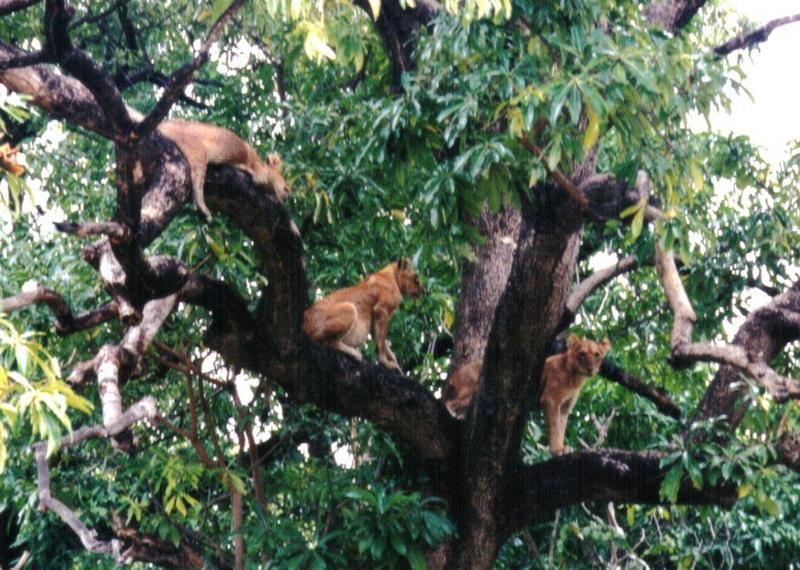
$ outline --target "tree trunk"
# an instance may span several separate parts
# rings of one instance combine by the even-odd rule
[[[482,359],[497,305],[508,280],[519,236],[521,221],[520,212],[511,208],[503,209],[495,215],[486,207],[474,224],[482,236],[488,239],[486,243],[474,249],[478,261],[463,260],[461,264],[461,285],[456,311],[455,345],[451,365],[451,372],[475,359]]]

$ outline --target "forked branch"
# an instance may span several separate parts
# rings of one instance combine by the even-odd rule
[[[119,540],[103,541],[98,539],[96,533],[85,525],[73,510],[53,496],[51,486],[50,474],[47,462],[47,443],[43,441],[33,445],[37,468],[37,486],[40,511],[51,510],[77,535],[86,550],[111,555],[117,563],[123,563],[126,557],[121,550],[121,544]],[[155,418],[157,414],[156,401],[151,397],[146,397],[129,408],[125,413],[118,416],[115,421],[109,424],[89,426],[76,431],[63,439],[55,451],[60,451],[87,439],[112,437],[121,433],[138,421]]]
[[[655,248],[655,262],[661,284],[674,317],[671,339],[671,363],[676,367],[687,367],[698,361],[715,362],[732,366],[763,385],[778,402],[800,398],[800,382],[794,379],[782,376],[769,367],[763,354],[747,352],[743,347],[735,345],[715,345],[708,343],[692,343],[693,326],[697,318],[680,277],[672,251],[667,251],[657,242]],[[637,178],[637,186],[642,186],[641,191],[645,192],[650,185],[646,173],[640,172]],[[773,306],[775,312],[781,312],[778,308],[782,295],[778,295],[767,307]]]
[[[134,137],[138,140],[146,138],[166,116],[174,103],[183,92],[186,87],[193,79],[195,72],[208,61],[210,49],[217,40],[228,22],[232,17],[244,4],[244,0],[235,0],[222,14],[212,26],[194,59],[176,71],[170,79],[160,99],[144,119],[136,127],[134,131]]]

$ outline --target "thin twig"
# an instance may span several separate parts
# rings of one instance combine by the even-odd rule
[[[210,49],[217,40],[228,21],[244,4],[245,0],[236,0],[227,8],[213,25],[195,57],[194,60],[177,70],[170,79],[160,99],[149,113],[135,128],[133,132],[133,140],[140,140],[148,136],[166,116],[177,98],[181,95],[186,87],[193,79],[195,72],[208,61]]]
[[[522,134],[518,139],[521,144],[530,152],[540,160],[546,171],[567,194],[571,196],[584,211],[588,206],[588,201],[586,197],[576,185],[565,175],[558,169],[551,169],[543,155],[543,150],[530,140],[526,134]]]

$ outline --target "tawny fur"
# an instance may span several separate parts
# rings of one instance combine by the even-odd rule
[[[280,171],[281,160],[277,154],[270,154],[266,162],[262,162],[255,150],[232,131],[222,127],[199,122],[179,120],[169,120],[161,123],[157,128],[161,133],[175,143],[184,155],[191,169],[192,187],[195,204],[208,220],[212,218],[204,199],[204,182],[208,164],[231,166],[250,174],[254,184],[274,194],[281,202],[289,196],[288,186]]]
[[[444,397],[445,405],[451,415],[457,419],[464,419],[475,392],[482,367],[482,360],[478,359],[472,361],[467,364],[460,367],[450,376]]]
[[[585,339],[581,339],[572,333],[568,339],[568,348],[565,353],[549,357],[545,362],[542,378],[542,394],[540,400],[546,421],[550,449],[553,454],[559,455],[570,449],[563,446],[568,417],[578,398],[581,389],[586,380],[598,372],[603,359],[612,345],[606,337],[600,343]]]
[[[8,143],[0,144],[0,167],[15,176],[20,176],[24,173],[25,169],[18,161],[17,154],[19,152],[17,148],[13,147]]]
[[[380,363],[390,369],[400,370],[400,366],[386,339],[389,321],[393,313],[399,308],[404,296],[417,297],[424,292],[417,273],[411,266],[408,259],[404,258],[399,261],[390,264],[353,286],[336,291],[323,298],[307,310],[304,315],[304,330],[312,339],[345,353],[360,361],[363,357],[357,348],[371,334],[377,348]]]

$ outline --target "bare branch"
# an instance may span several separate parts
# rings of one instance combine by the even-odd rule
[[[240,421],[243,426],[243,433],[246,438],[249,456],[255,496],[256,500],[265,510],[268,508],[263,486],[263,482],[257,454],[257,444],[255,438],[251,421],[247,416],[247,409],[242,403],[238,395],[237,391],[234,387],[230,392]],[[244,448],[244,442],[240,439],[240,447]]]
[[[36,303],[43,303],[48,305],[56,317],[55,330],[60,335],[67,335],[87,329],[108,321],[118,316],[118,309],[116,303],[112,302],[104,305],[97,309],[75,316],[61,294],[51,289],[37,286],[35,290],[27,291],[5,299],[0,299],[0,312],[10,313]]]
[[[10,69],[26,67],[48,62],[50,57],[43,51],[36,51],[38,52],[22,53],[12,58],[10,58],[0,62],[0,71],[4,71]]]
[[[617,383],[623,387],[653,402],[659,411],[669,416],[677,419],[681,417],[681,410],[670,397],[668,393],[660,387],[645,383],[627,372],[620,367],[606,360],[604,360],[599,371],[600,375],[607,379]]]
[[[104,235],[117,242],[128,241],[131,235],[130,229],[127,225],[116,222],[87,222],[75,223],[74,222],[57,222],[53,224],[59,231],[81,237],[87,237],[97,235]]]
[[[110,555],[120,564],[126,560],[121,552],[121,542],[115,539],[108,542],[97,539],[95,532],[87,527],[71,509],[52,495],[49,469],[47,465],[47,442],[39,442],[33,446],[37,467],[37,485],[40,511],[51,510],[77,535],[86,550]],[[62,440],[56,451],[65,449],[89,438],[106,438],[120,433],[142,419],[153,419],[157,413],[157,408],[154,398],[147,397],[133,405],[112,424],[103,426],[90,426],[77,431]]]
[[[31,103],[41,108],[56,118],[65,119],[73,124],[98,133],[106,138],[114,138],[115,128],[90,91],[80,81],[57,72],[56,68],[52,66],[37,65],[30,67],[0,71],[0,82],[11,91],[31,96]],[[16,60],[26,55],[22,50],[0,42],[0,67],[4,66],[6,62]]]
[[[118,0],[106,9],[94,14],[90,13],[83,17],[69,24],[69,29],[72,29],[88,23],[93,23],[105,18],[124,5],[129,1],[127,0]]]
[[[718,56],[724,56],[737,50],[753,46],[767,40],[772,32],[778,27],[800,21],[800,13],[794,15],[774,19],[763,25],[751,31],[733,38],[713,49],[714,54]]]
[[[176,100],[183,92],[186,87],[193,79],[195,72],[208,61],[210,48],[217,40],[228,21],[244,4],[244,0],[235,0],[222,14],[211,28],[205,40],[198,51],[193,61],[185,65],[175,72],[166,87],[160,99],[144,119],[136,127],[133,134],[137,141],[146,138],[166,116]]]
[[[44,19],[45,37],[44,51],[65,70],[86,86],[91,92],[113,127],[114,141],[123,142],[134,126],[125,103],[112,78],[84,52],[74,47],[71,42],[68,30],[69,22],[75,10],[67,6],[65,0],[47,0]]]
[[[123,557],[127,560],[136,560],[151,563],[159,567],[170,568],[182,568],[194,570],[202,570],[209,567],[208,561],[201,551],[191,544],[199,541],[193,540],[183,540],[175,547],[170,540],[162,540],[151,534],[143,533],[126,525],[119,514],[112,512],[112,528],[116,536],[125,542],[126,548],[123,553]],[[232,565],[226,560],[216,560],[215,568],[228,568]],[[218,551],[217,554],[225,558],[225,554]],[[181,532],[186,536],[185,530]]]
[[[657,241],[655,247],[655,263],[661,283],[668,300],[674,319],[671,337],[671,344],[673,352],[679,346],[691,343],[693,326],[697,318],[682,284],[672,252],[665,252]]]
[[[119,316],[119,310],[117,304],[112,301],[97,308],[78,315],[74,318],[71,326],[61,326],[57,321],[56,326],[57,333],[61,335],[66,335],[88,329],[109,321]]]
[[[34,445],[34,450],[37,463],[39,510],[43,512],[48,509],[54,512],[78,537],[86,550],[92,552],[110,554],[116,562],[121,564],[124,560],[121,554],[119,541],[115,539],[109,542],[98,540],[95,532],[87,527],[74,512],[63,503],[51,495],[49,471],[46,460],[47,445],[43,441]]]
[[[43,303],[47,305],[53,312],[57,320],[62,326],[67,327],[73,323],[74,318],[71,310],[61,294],[54,290],[37,285],[33,290],[22,292],[14,296],[0,300],[0,312],[8,313],[13,312],[34,304]]]
[[[2,0],[0,3],[0,16],[2,16],[24,9],[40,2],[42,0]]]
[[[616,277],[639,267],[639,263],[635,255],[629,255],[610,266],[597,271],[582,281],[572,292],[567,300],[566,309],[574,315],[580,306],[588,296],[592,294],[595,290],[604,285]]]
[[[764,386],[778,403],[791,399],[800,399],[800,382],[780,375],[769,367],[763,354],[751,353],[740,346],[732,345],[719,346],[706,343],[692,343],[693,326],[697,318],[679,275],[673,253],[665,251],[657,241],[655,247],[655,262],[661,284],[674,317],[671,339],[671,364],[676,367],[687,367],[698,361],[710,361],[731,366],[746,374]],[[640,171],[637,177],[637,185],[643,193],[649,194],[649,180],[644,172]],[[771,305],[775,304],[779,296],[774,299]]]
[[[94,358],[73,368],[68,380],[72,384],[82,384],[88,377],[93,376],[97,379],[102,409],[103,424],[112,436],[119,435],[114,426],[119,424],[122,414],[122,397],[120,389],[121,380],[135,368],[166,318],[172,311],[177,301],[177,295],[172,295],[165,298],[148,302],[144,307],[141,323],[130,328],[119,345],[106,345],[100,349]],[[130,446],[130,438],[115,439],[111,442],[116,446],[126,448]]]
[[[20,557],[18,561],[10,570],[23,570],[23,569],[29,560],[31,556],[31,552],[26,549]]]

